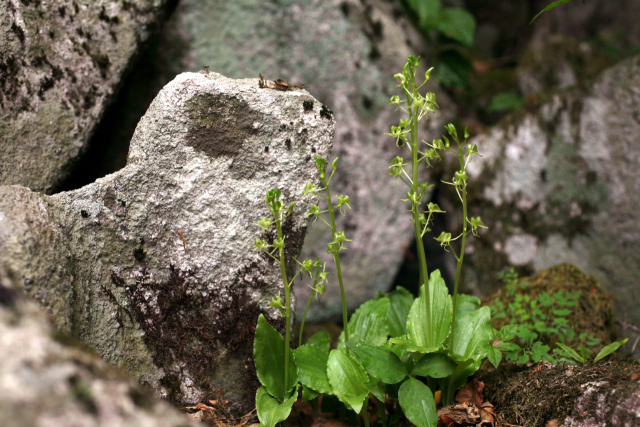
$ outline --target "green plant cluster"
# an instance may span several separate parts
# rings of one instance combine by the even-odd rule
[[[580,291],[572,293],[562,289],[552,292],[543,292],[535,297],[517,292],[528,288],[529,282],[525,280],[519,281],[516,272],[512,269],[498,273],[498,278],[505,283],[505,291],[512,301],[506,304],[498,300],[490,306],[492,319],[510,318],[510,334],[515,338],[515,342],[505,342],[498,345],[505,355],[505,359],[519,363],[538,362],[547,362],[555,365],[564,363],[571,364],[583,363],[591,358],[594,347],[601,343],[600,339],[587,332],[577,334],[570,324],[568,318],[572,313],[581,295]],[[595,361],[599,360],[617,349],[625,342],[617,341],[601,350]],[[613,348],[610,352],[604,351]],[[570,347],[570,343],[576,350]]]
[[[337,168],[337,158],[332,162],[329,174],[324,159],[315,158],[321,187],[308,183],[304,192],[325,199],[326,209],[313,204],[306,215],[323,222],[332,231],[332,239],[327,245],[327,252],[332,255],[342,299],[344,328],[336,349],[331,350],[328,333],[317,333],[302,346],[303,325],[301,329],[298,348],[291,350],[291,287],[298,274],[314,277],[307,310],[314,296],[324,293],[328,275],[318,259],[301,261],[294,277],[288,280],[284,254],[287,239],[282,233],[282,222],[293,213],[294,202],[285,209],[280,190],[268,190],[266,202],[270,215],[259,222],[264,232],[276,229],[272,244],[257,238],[254,249],[262,251],[279,263],[285,292],[284,305],[279,295],[272,300],[270,307],[275,308],[286,318],[284,339],[261,314],[256,328],[254,352],[257,375],[262,385],[256,393],[256,410],[262,426],[271,427],[287,418],[296,399],[314,400],[321,394],[337,399],[348,409],[361,416],[365,427],[369,427],[368,402],[372,394],[380,409],[387,398],[395,399],[408,420],[419,427],[435,427],[438,423],[436,396],[440,395],[443,405],[453,404],[455,394],[487,359],[497,367],[506,351],[508,359],[523,362],[530,359],[552,360],[547,346],[538,343],[540,335],[555,335],[560,351],[554,351],[554,360],[586,360],[587,353],[580,355],[560,342],[576,335],[566,323],[566,316],[579,295],[563,293],[545,294],[535,299],[517,296],[517,276],[512,272],[504,276],[508,291],[516,294],[515,303],[493,309],[496,316],[512,314],[514,321],[498,330],[491,327],[491,308],[481,306],[477,297],[457,294],[467,238],[486,228],[481,217],[470,217],[467,196],[467,165],[480,156],[477,146],[468,143],[469,135],[466,128],[461,138],[452,124],[445,126],[448,136],[429,142],[418,139],[418,123],[437,109],[436,96],[428,92],[422,95],[419,91],[429,79],[432,69],[427,70],[421,83],[416,79],[420,57],[410,56],[402,72],[395,75],[403,96],[392,96],[389,103],[406,114],[388,135],[394,138],[398,148],[409,153],[410,157],[395,156],[389,168],[389,175],[407,186],[406,199],[416,240],[420,272],[420,291],[417,299],[402,287],[365,303],[348,319],[340,256],[350,239],[336,227],[335,215],[345,215],[351,201],[348,195],[331,195],[330,185]],[[427,202],[429,183],[420,181],[419,165],[427,166],[444,155],[451,155],[458,159],[459,168],[448,181],[442,182],[454,187],[462,207],[462,231],[457,237],[446,231],[435,238],[458,262],[451,296],[439,270],[428,272],[422,237],[427,233],[434,214],[444,213],[437,204]],[[595,359],[602,358],[619,346],[620,342],[605,348]],[[508,343],[517,336],[521,344]],[[393,422],[382,417],[383,426]]]
[[[424,96],[419,91],[429,79],[432,69],[428,70],[422,83],[417,82],[418,58],[410,56],[402,72],[395,75],[404,97],[393,96],[389,103],[407,114],[388,135],[394,138],[398,147],[410,153],[410,158],[394,157],[388,174],[407,185],[406,199],[418,246],[421,288],[418,299],[402,288],[363,304],[348,320],[339,254],[350,240],[336,228],[335,215],[349,209],[350,198],[346,195],[331,196],[330,183],[337,168],[337,159],[332,162],[330,174],[323,159],[315,158],[321,184],[320,189],[310,183],[306,185],[305,194],[312,194],[326,200],[326,209],[314,204],[306,215],[322,221],[331,229],[333,240],[326,245],[333,258],[341,294],[345,328],[340,337],[337,349],[330,350],[328,334],[320,332],[294,350],[290,350],[290,288],[293,282],[287,278],[284,257],[285,237],[282,233],[282,221],[293,212],[294,203],[285,208],[279,190],[268,191],[266,202],[272,217],[260,220],[263,230],[276,229],[278,234],[271,245],[258,238],[254,246],[280,263],[285,293],[284,305],[278,294],[269,307],[276,307],[286,319],[285,339],[261,315],[256,329],[254,352],[257,373],[262,386],[256,394],[256,406],[261,425],[271,427],[287,418],[295,399],[313,400],[320,394],[334,396],[348,408],[361,416],[366,427],[370,426],[367,410],[370,393],[381,405],[387,396],[398,402],[408,420],[420,427],[437,426],[436,395],[440,394],[444,405],[453,403],[454,395],[487,358],[497,366],[503,356],[497,346],[505,341],[511,326],[499,332],[490,326],[490,308],[481,307],[478,298],[457,293],[467,237],[486,227],[481,218],[468,216],[466,167],[479,154],[476,146],[468,143],[468,131],[461,138],[453,125],[446,125],[448,136],[429,142],[418,139],[418,124],[437,108],[435,94],[427,92]],[[457,237],[445,231],[435,238],[458,262],[452,296],[438,270],[428,272],[422,237],[428,231],[433,214],[444,213],[437,204],[427,203],[428,183],[420,181],[418,169],[448,152],[459,160],[459,169],[447,184],[453,186],[459,196],[463,213],[463,230]],[[298,274],[308,274],[315,279],[307,308],[313,296],[323,292],[327,273],[320,273],[320,262],[307,260],[299,263]]]

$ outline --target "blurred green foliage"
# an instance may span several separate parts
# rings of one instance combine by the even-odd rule
[[[441,0],[406,0],[407,7],[415,13],[418,26],[422,33],[432,41],[436,49],[434,77],[444,86],[453,88],[458,87],[468,88],[469,84],[468,74],[472,71],[470,59],[470,54],[473,47],[476,24],[475,18],[466,10],[459,8],[442,8]]]

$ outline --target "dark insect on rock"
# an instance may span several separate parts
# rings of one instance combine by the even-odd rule
[[[320,112],[320,117],[325,118],[330,120],[333,116],[333,112],[325,105],[323,104],[322,108]]]
[[[88,216],[88,214],[86,210],[81,210],[81,215],[83,218],[87,218]]]
[[[303,101],[303,107],[305,112],[311,111],[313,108],[314,102],[310,100],[307,100]]]

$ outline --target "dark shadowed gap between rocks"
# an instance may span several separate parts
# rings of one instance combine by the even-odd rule
[[[180,36],[171,17],[175,11],[179,1],[175,0],[168,7],[167,18],[160,28],[141,47],[138,56],[132,60],[128,70],[111,104],[105,112],[89,142],[87,151],[80,157],[69,175],[54,192],[68,191],[80,188],[93,182],[97,179],[122,169],[126,164],[130,141],[138,123],[159,91],[178,74],[184,71],[181,67],[184,57],[189,51],[189,41]],[[172,42],[167,44],[167,38],[171,38]]]

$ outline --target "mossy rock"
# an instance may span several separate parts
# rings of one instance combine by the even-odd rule
[[[614,300],[611,296],[603,291],[600,283],[594,276],[585,274],[572,264],[563,263],[547,269],[540,270],[530,277],[517,278],[516,293],[509,293],[506,287],[483,300],[483,305],[491,306],[501,301],[505,307],[514,302],[517,294],[528,295],[530,299],[537,299],[545,292],[551,294],[562,290],[571,293],[580,292],[580,296],[577,300],[577,304],[572,308],[572,313],[566,316],[568,325],[576,332],[576,339],[567,342],[573,349],[585,344],[578,338],[583,332],[601,340],[600,344],[588,347],[596,352],[606,345],[619,339],[620,334],[615,324],[613,309]],[[492,318],[491,326],[498,329],[511,322],[512,318],[506,310],[506,316],[498,319]],[[547,344],[554,345],[553,340]]]

